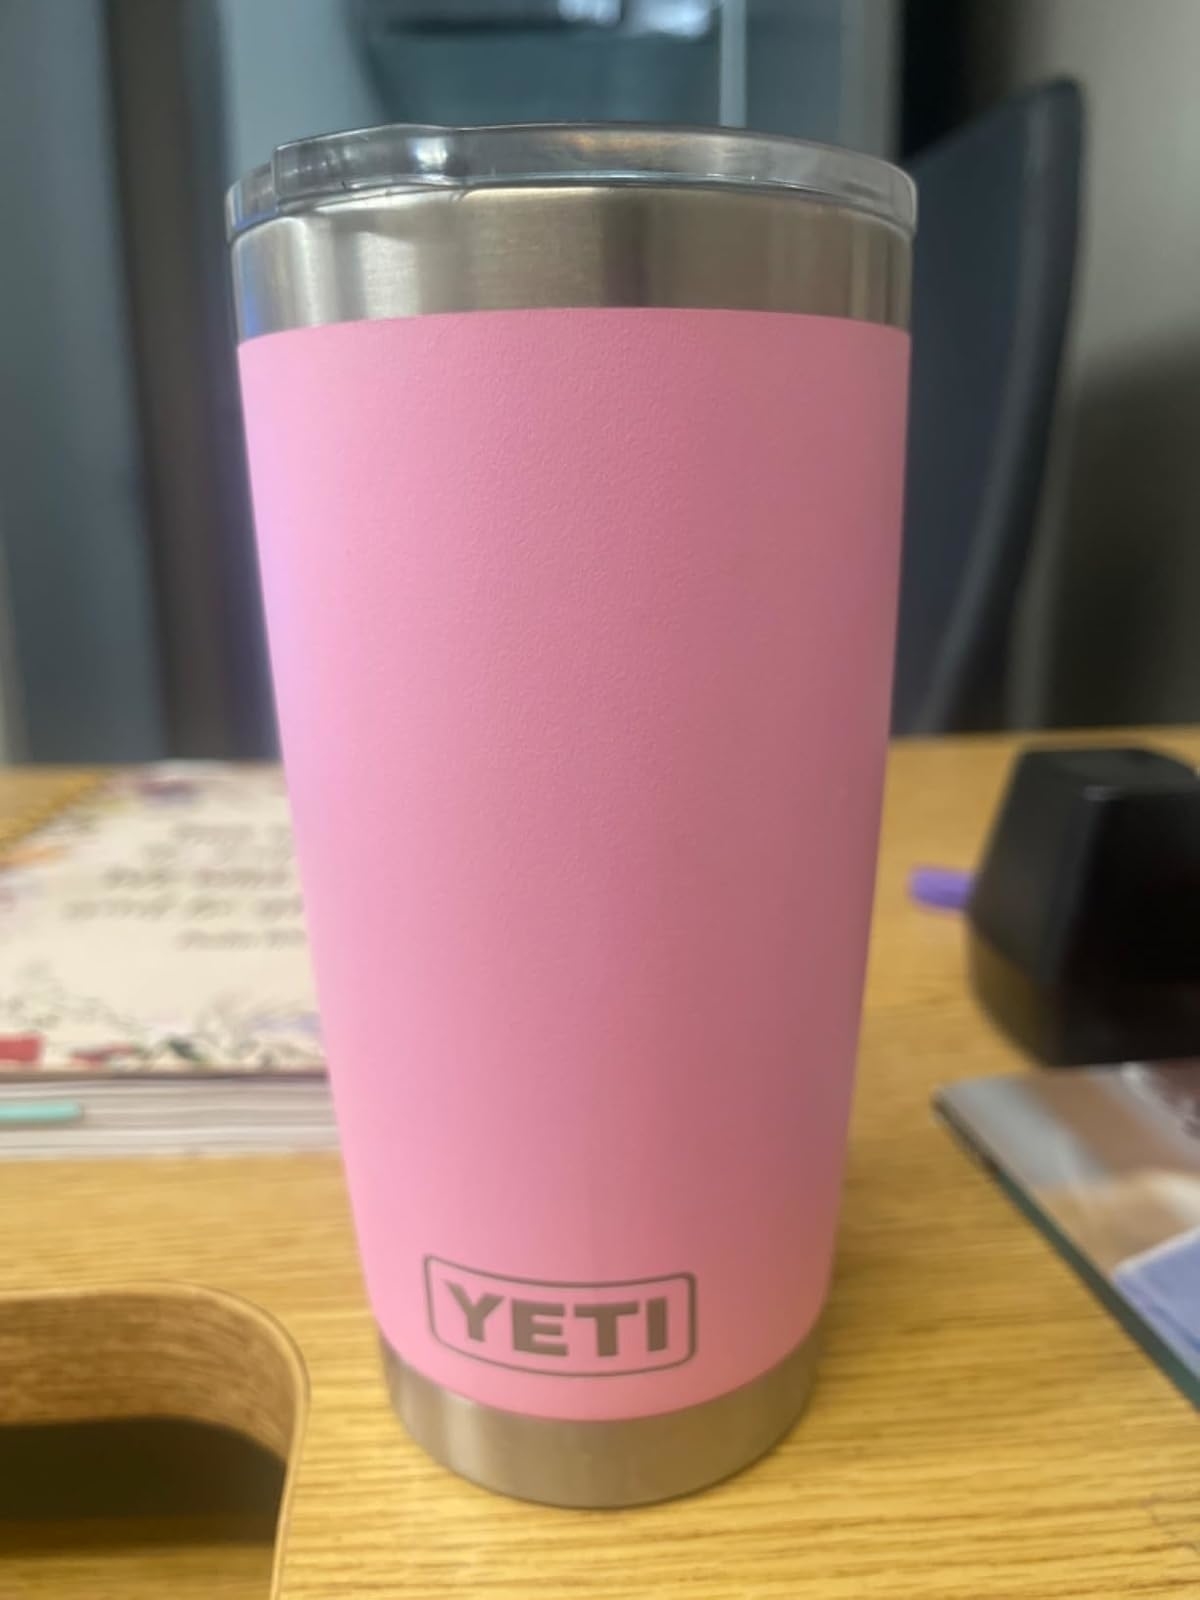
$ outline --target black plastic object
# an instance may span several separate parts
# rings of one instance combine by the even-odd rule
[[[1033,538],[1073,281],[1078,225],[1084,106],[1076,83],[1058,80],[1013,97],[920,154],[909,168],[918,185],[920,211],[914,258],[912,372],[903,555],[893,726],[896,733],[932,733],[1003,725],[1008,645],[1016,598]]]
[[[1147,749],[1034,750],[1018,759],[968,906],[971,978],[977,997],[1003,1031],[1045,1065],[1070,1065],[1200,1057],[1200,777],[1186,764]]]

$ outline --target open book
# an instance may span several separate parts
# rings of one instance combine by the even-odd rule
[[[11,849],[0,864],[0,1075],[170,1073],[319,1073],[324,1065],[284,784],[278,768],[165,763],[116,776]]]

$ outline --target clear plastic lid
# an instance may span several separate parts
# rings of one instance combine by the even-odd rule
[[[391,189],[453,189],[530,184],[649,184],[731,186],[745,190],[785,190],[866,212],[910,234],[916,225],[915,186],[903,172],[881,159],[830,146],[734,129],[697,129],[660,125],[541,124],[458,128],[398,124],[303,139],[278,147],[269,163],[253,170],[228,192],[227,225],[231,237],[259,222],[341,198]]]

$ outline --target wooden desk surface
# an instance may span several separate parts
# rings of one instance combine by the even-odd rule
[[[293,1600],[338,1597],[515,1597],[770,1596],[783,1600],[1000,1600],[1200,1595],[1200,1435],[1191,1409],[997,1191],[973,1169],[929,1115],[929,1091],[942,1081],[1021,1065],[977,1014],[965,990],[959,920],[911,907],[904,884],[913,863],[972,864],[1006,772],[1012,745],[994,740],[900,746],[893,754],[840,1259],[819,1389],[807,1417],[775,1454],[727,1484],[685,1502],[625,1513],[569,1513],[508,1502],[449,1477],[409,1444],[385,1404],[336,1161],[319,1157],[0,1167],[0,1290],[33,1290],[170,1279],[222,1287],[261,1305],[292,1333],[308,1369],[312,1403],[296,1462],[275,1593]],[[149,1544],[79,1590],[91,1596],[198,1592],[204,1558],[189,1550],[173,1565]],[[17,774],[0,780],[0,831],[70,786],[63,776]],[[208,1580],[209,1594],[266,1597],[268,1562],[239,1555]],[[38,1587],[33,1566],[15,1593],[65,1595],[69,1551]],[[1158,742],[1200,761],[1200,735],[1164,735]],[[0,1543],[0,1593],[11,1589]]]

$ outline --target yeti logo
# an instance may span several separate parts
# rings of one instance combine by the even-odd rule
[[[652,1372],[680,1365],[693,1358],[696,1347],[696,1290],[692,1274],[594,1284],[547,1282],[506,1277],[467,1268],[430,1256],[425,1259],[426,1298],[431,1332],[441,1344],[469,1357],[516,1370],[568,1377],[594,1377]]]

